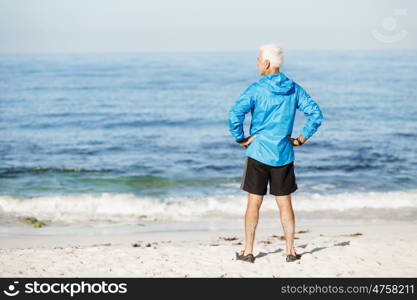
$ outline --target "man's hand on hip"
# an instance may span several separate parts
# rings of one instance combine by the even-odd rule
[[[300,136],[297,138],[293,138],[289,136],[288,137],[290,141],[291,141],[293,146],[300,146],[304,144],[307,140],[304,136]]]
[[[241,145],[243,147],[247,148],[250,143],[256,138],[256,135],[252,136],[246,138],[242,141],[237,144]]]

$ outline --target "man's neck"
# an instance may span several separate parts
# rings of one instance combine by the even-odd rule
[[[267,73],[266,71],[264,75],[277,74],[279,73],[279,69],[271,69],[273,70],[268,70]]]

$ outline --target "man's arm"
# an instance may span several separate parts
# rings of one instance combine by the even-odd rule
[[[310,96],[303,88],[299,87],[299,93],[298,97],[297,108],[307,117],[307,121],[301,131],[300,136],[298,139],[301,143],[305,143],[307,139],[308,139],[315,133],[322,123],[324,118],[319,106]]]
[[[253,94],[254,84],[251,84],[240,96],[232,107],[229,111],[229,130],[232,135],[237,143],[241,142],[245,140],[244,134],[243,125],[245,119],[245,115],[254,107]]]

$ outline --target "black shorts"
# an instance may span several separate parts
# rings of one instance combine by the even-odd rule
[[[287,195],[295,191],[298,187],[296,181],[294,170],[294,162],[281,166],[270,166],[247,156],[245,160],[245,165],[240,188],[243,190],[253,194],[266,195],[267,191],[268,181],[270,186],[270,194],[277,196]]]

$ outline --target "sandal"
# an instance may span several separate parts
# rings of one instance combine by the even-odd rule
[[[241,254],[240,255],[237,251],[236,254],[236,260],[241,260],[247,262],[254,263],[255,259],[255,257],[251,254],[243,255],[243,253]],[[244,252],[243,250],[242,252]]]
[[[301,255],[300,254],[297,254],[293,255],[287,255],[286,258],[286,262],[291,262],[301,259]]]

